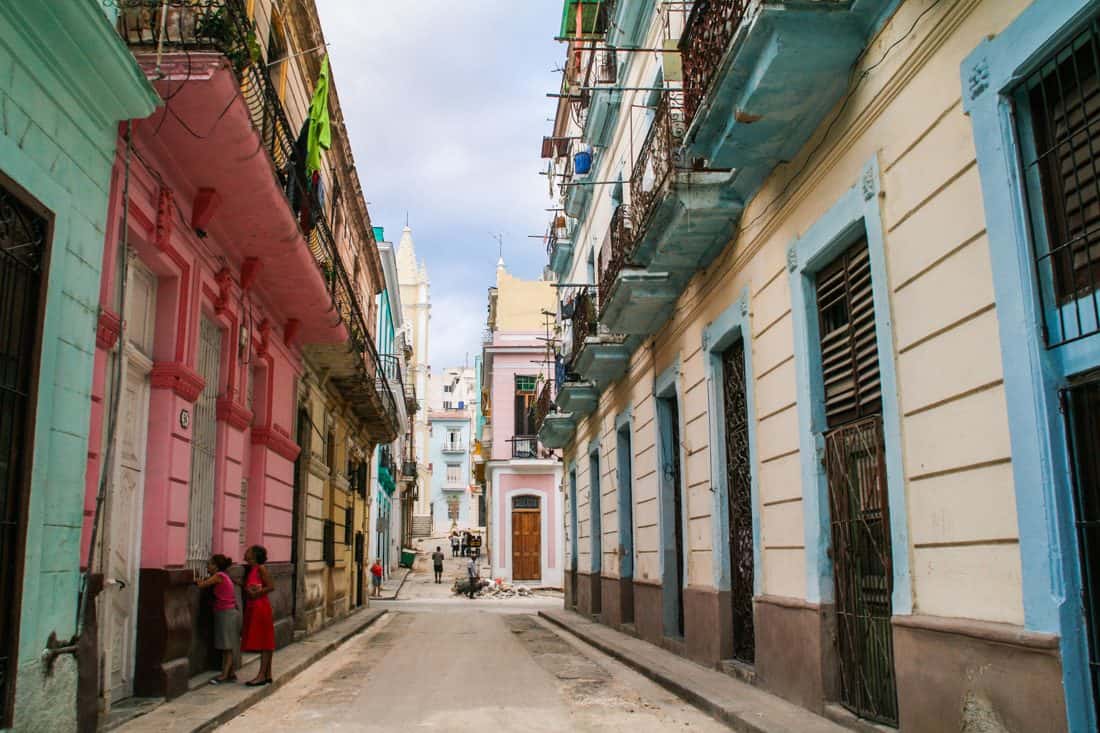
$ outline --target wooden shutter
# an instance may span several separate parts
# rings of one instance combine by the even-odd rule
[[[881,411],[881,389],[875,325],[875,317],[868,246],[865,237],[847,250],[817,275],[817,300],[826,420],[827,426],[831,428]]]

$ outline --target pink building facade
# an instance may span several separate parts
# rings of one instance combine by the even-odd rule
[[[485,346],[483,360],[483,387],[488,393],[492,416],[484,429],[491,441],[485,473],[487,502],[489,509],[490,558],[493,576],[509,582],[534,586],[563,587],[562,500],[561,490],[562,466],[561,460],[538,444],[531,418],[537,393],[548,376],[548,369],[538,364],[545,354],[544,334],[534,331],[494,330],[492,343]]]
[[[306,572],[335,565],[334,515],[340,514],[344,538],[353,536],[351,499],[336,504],[326,483],[324,516],[313,522],[307,470],[320,464],[332,487],[360,474],[359,462],[349,448],[354,440],[360,456],[397,434],[393,394],[379,386],[379,360],[374,346],[375,296],[381,289],[381,265],[353,171],[335,96],[331,90],[334,146],[315,173],[307,171],[301,126],[305,110],[294,123],[263,63],[247,63],[236,37],[205,39],[187,35],[203,25],[169,13],[170,41],[186,46],[152,54],[147,45],[156,16],[139,8],[119,15],[119,29],[165,103],[150,117],[121,127],[111,186],[101,280],[86,485],[84,535],[86,548],[100,504],[95,579],[100,587],[92,627],[98,627],[100,710],[129,695],[173,697],[187,691],[190,677],[212,666],[210,607],[194,585],[213,553],[225,554],[239,564],[249,546],[263,545],[276,590],[272,595],[277,646],[291,642],[295,629],[312,630],[303,620]],[[312,370],[325,369],[329,402],[348,417],[338,436],[330,416],[305,410]],[[240,29],[246,27],[243,6],[229,8]],[[318,73],[297,56],[307,80]],[[117,398],[117,427],[111,432],[111,406]],[[314,450],[298,457],[313,438]]]

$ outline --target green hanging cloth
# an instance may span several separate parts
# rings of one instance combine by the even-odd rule
[[[328,150],[331,146],[331,128],[328,105],[329,75],[329,61],[327,55],[323,59],[309,111],[309,129],[307,141],[307,157],[306,166],[308,176],[321,169],[321,148]]]

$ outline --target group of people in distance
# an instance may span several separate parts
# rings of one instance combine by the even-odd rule
[[[481,535],[468,530],[460,532],[459,530],[453,529],[450,535],[450,541],[452,552],[452,557],[456,558],[460,556],[466,557],[471,556],[476,557],[480,555],[481,543]]]

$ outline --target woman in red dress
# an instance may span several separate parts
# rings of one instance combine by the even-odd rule
[[[244,585],[244,594],[247,600],[245,605],[241,647],[243,651],[261,652],[261,663],[255,678],[245,684],[249,686],[261,686],[272,682],[272,659],[275,646],[273,615],[271,604],[268,596],[275,589],[265,565],[267,557],[266,548],[255,544],[246,551],[245,556],[247,567]]]

